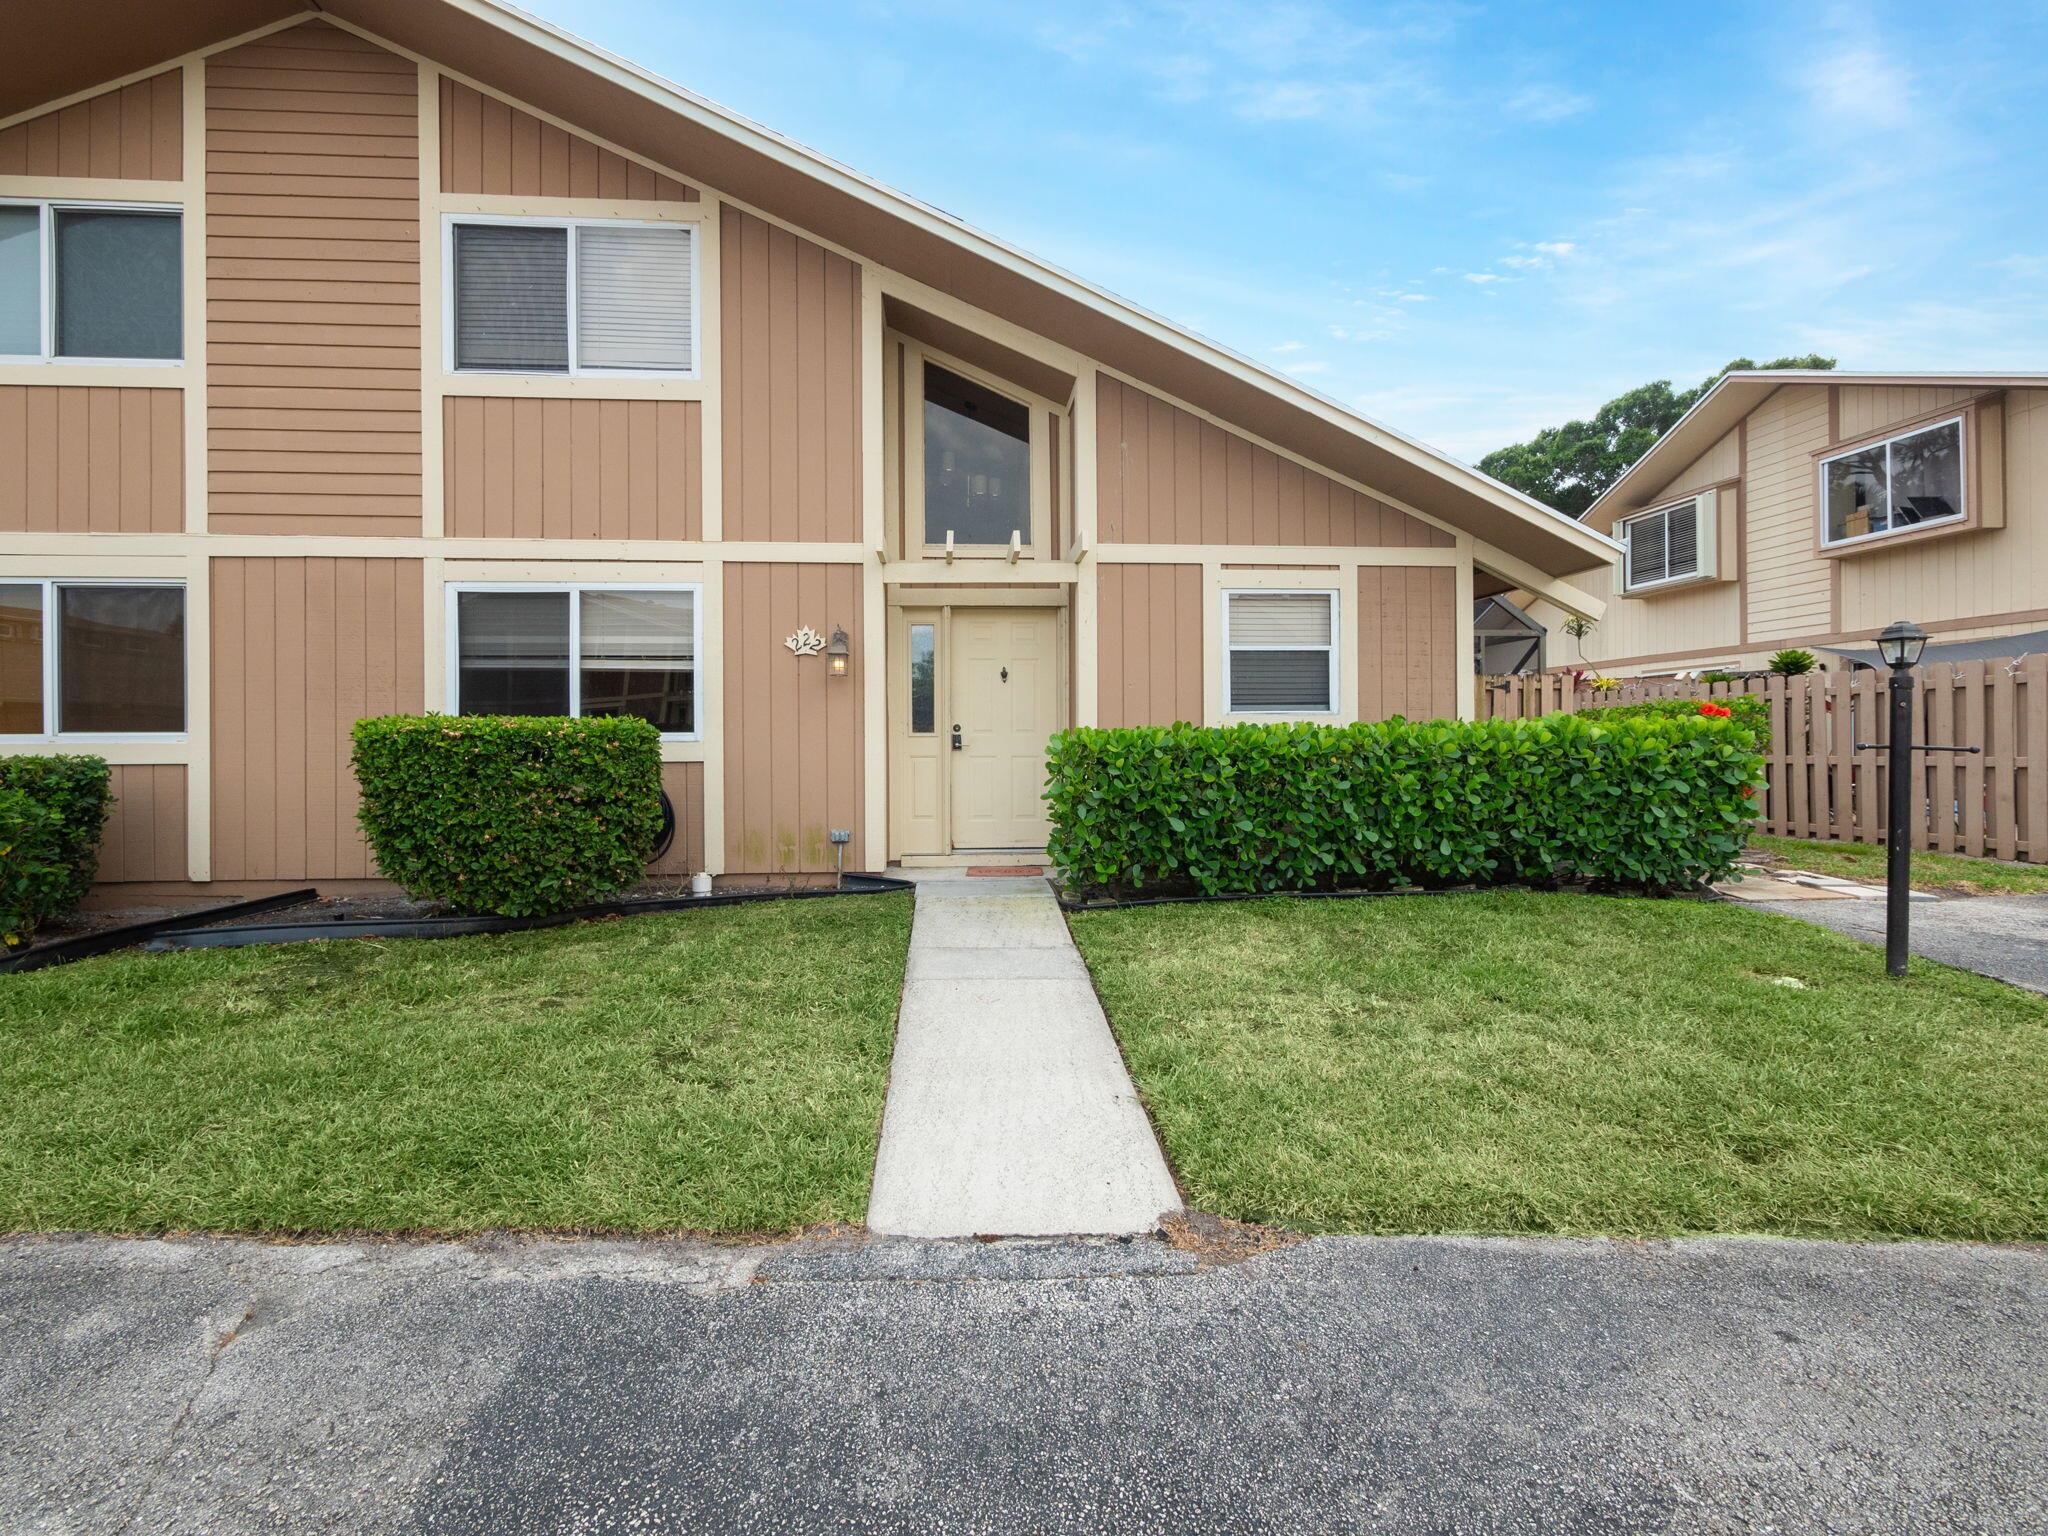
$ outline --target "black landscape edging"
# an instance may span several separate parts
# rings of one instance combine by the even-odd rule
[[[1440,888],[1400,887],[1383,889],[1279,890],[1256,892],[1194,893],[1148,897],[1112,898],[1076,898],[1061,891],[1056,893],[1059,905],[1068,912],[1100,911],[1173,905],[1242,902],[1284,897],[1302,899],[1367,899],[1403,896],[1436,896],[1474,893],[1503,887],[1467,885]]]
[[[164,927],[147,944],[151,952],[362,938],[432,939],[523,932],[564,926],[584,921],[784,900],[913,891],[913,882],[889,876],[848,872],[838,887],[815,887],[718,893],[709,895],[605,902],[548,915],[516,918],[491,916],[422,918],[350,919],[222,927],[196,927],[189,923]]]
[[[87,958],[144,943],[159,936],[200,923],[214,922],[288,908],[317,899],[317,889],[309,887],[107,928],[35,946],[0,961],[0,972],[24,972]]]

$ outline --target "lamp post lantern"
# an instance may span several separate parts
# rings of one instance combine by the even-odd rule
[[[1911,843],[1915,804],[1913,724],[1917,684],[1913,674],[1927,643],[1927,632],[1907,621],[1897,621],[1880,634],[1877,641],[1878,651],[1890,670],[1889,793],[1888,797],[1886,962],[1888,974],[1896,979],[1906,975],[1908,960]]]

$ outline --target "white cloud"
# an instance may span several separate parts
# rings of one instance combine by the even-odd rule
[[[1469,272],[1464,275],[1465,281],[1478,285],[1485,285],[1503,282],[1507,280],[1499,274],[1491,272]]]
[[[1511,94],[1502,104],[1502,109],[1508,117],[1522,122],[1551,123],[1577,116],[1591,109],[1594,104],[1592,98],[1557,85],[1539,83],[1525,86]]]
[[[1306,377],[1318,375],[1328,371],[1329,363],[1319,360],[1305,360],[1300,362],[1285,365],[1282,371],[1291,376]]]
[[[1272,347],[1270,351],[1275,355],[1287,355],[1304,350],[1306,344],[1299,340],[1289,340]]]
[[[1559,259],[1568,258],[1577,253],[1578,248],[1575,243],[1568,241],[1549,241],[1545,242],[1536,242],[1533,249],[1542,254]]]

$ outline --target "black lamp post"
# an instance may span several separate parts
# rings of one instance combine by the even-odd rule
[[[1903,978],[1907,973],[1910,899],[1911,823],[1914,817],[1913,717],[1917,684],[1913,674],[1928,641],[1926,632],[1908,621],[1895,621],[1876,639],[1880,655],[1890,669],[1889,814],[1887,833],[1887,914],[1886,955],[1888,975]]]

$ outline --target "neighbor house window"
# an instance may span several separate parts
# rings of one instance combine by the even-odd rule
[[[925,536],[927,545],[944,545],[950,535],[955,545],[1009,545],[1014,533],[1022,546],[1032,542],[1030,503],[1030,410],[1026,405],[929,362],[924,367],[924,472]]]
[[[1337,707],[1337,594],[1326,591],[1225,592],[1225,696],[1229,714],[1334,714]]]
[[[1693,498],[1629,518],[1621,526],[1625,565],[1625,588],[1635,589],[1688,578],[1700,574],[1699,498]]]
[[[694,374],[696,367],[696,229],[692,224],[519,220],[451,223],[449,231],[449,345],[451,366],[457,370],[549,374]]]
[[[178,210],[48,202],[0,204],[0,357],[37,360],[174,361],[182,357],[182,228]]]
[[[186,730],[184,586],[172,583],[113,583],[0,580],[0,737],[176,736]]]
[[[1912,528],[1961,520],[1965,514],[1963,420],[1958,417],[1822,460],[1820,468],[1824,543],[1830,545],[1906,531]]]
[[[580,586],[576,587],[466,587],[453,590],[452,657],[455,712],[465,715],[628,715],[647,720],[666,736],[693,737],[698,734],[697,660],[700,635],[700,587],[645,588]]]

